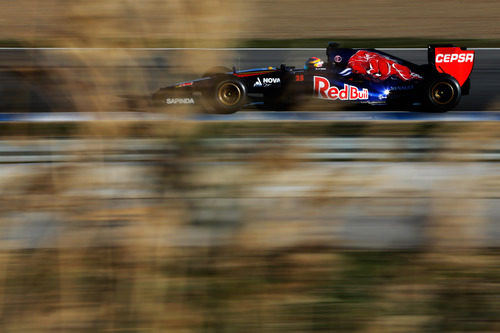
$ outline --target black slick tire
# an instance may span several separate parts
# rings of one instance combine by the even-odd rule
[[[461,88],[457,80],[451,76],[446,74],[438,74],[425,85],[424,94],[424,106],[434,112],[445,112],[450,110],[458,104],[461,98]]]
[[[246,87],[238,78],[230,76],[224,76],[215,82],[214,86],[210,88],[205,96],[209,107],[209,112],[223,114],[228,114],[233,113],[241,109],[246,102],[247,91]]]

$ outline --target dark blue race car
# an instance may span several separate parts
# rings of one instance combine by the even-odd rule
[[[191,104],[200,106],[204,111],[214,113],[232,113],[252,104],[269,110],[289,109],[309,98],[328,100],[412,108],[419,105],[425,110],[436,112],[448,111],[457,105],[462,95],[468,94],[470,89],[470,74],[474,65],[475,53],[464,48],[455,47],[451,45],[428,45],[428,64],[417,65],[375,49],[362,49],[340,48],[337,43],[330,43],[327,48],[327,61],[323,62],[318,58],[309,58],[303,70],[282,65],[278,68],[273,67],[244,70],[229,69],[224,67],[216,67],[204,74],[202,78],[159,89],[152,97],[155,102],[168,105]]]

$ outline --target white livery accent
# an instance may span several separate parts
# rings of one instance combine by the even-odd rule
[[[450,63],[457,62],[461,63],[468,62],[473,62],[474,60],[474,55],[473,53],[470,53],[466,54],[438,54],[435,59],[436,63]]]
[[[193,98],[166,98],[165,102],[170,105],[173,104],[195,104],[195,102]]]

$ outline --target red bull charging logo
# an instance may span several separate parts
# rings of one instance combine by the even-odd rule
[[[314,76],[314,95],[322,99],[337,100],[347,101],[356,100],[369,100],[369,93],[368,89],[359,89],[358,87],[349,85],[350,84],[344,84],[343,90],[335,86],[331,86],[329,80],[324,77]]]
[[[348,67],[352,69],[353,73],[362,75],[373,80],[384,81],[390,77],[394,77],[404,81],[423,78],[419,75],[414,73],[407,67],[389,58],[374,52],[360,50],[351,57],[348,62]]]

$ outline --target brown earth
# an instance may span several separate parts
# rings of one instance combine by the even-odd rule
[[[330,2],[287,0],[270,1],[258,0],[248,2],[241,0],[228,2],[215,0],[202,1],[182,0],[161,1],[157,0],[146,0],[138,2],[111,0],[105,1],[20,0],[1,2],[0,39],[49,40],[65,44],[87,42],[91,45],[94,40],[131,39],[163,40],[168,39],[227,39],[242,38],[247,39],[300,38],[389,38],[394,37],[499,39],[500,30],[496,29],[500,16],[500,2],[492,0],[464,1],[449,0],[437,1],[426,0],[411,2],[388,0],[374,2],[366,0],[355,0],[347,2]]]

